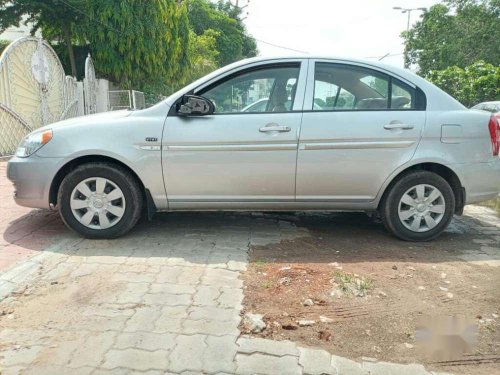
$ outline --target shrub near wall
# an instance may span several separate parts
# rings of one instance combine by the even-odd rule
[[[500,66],[496,66],[481,61],[477,62],[464,68],[453,66],[443,70],[437,71],[431,71],[426,78],[432,82],[466,106],[469,107],[481,102],[488,101],[500,100]]]
[[[11,42],[6,40],[0,40],[0,55],[3,51]]]

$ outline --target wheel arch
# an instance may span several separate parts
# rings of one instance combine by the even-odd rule
[[[139,176],[132,168],[123,162],[113,157],[95,154],[87,155],[77,157],[69,161],[60,168],[52,180],[49,192],[49,203],[51,207],[55,207],[57,204],[57,197],[60,186],[65,176],[77,167],[84,164],[95,162],[103,162],[116,165],[128,171],[139,184],[148,208],[150,204],[150,197],[151,195]]]
[[[453,191],[455,198],[455,214],[462,215],[465,204],[466,193],[458,176],[452,169],[438,162],[421,162],[416,164],[409,166],[398,173],[392,178],[383,191],[383,193],[378,203],[378,209],[380,207],[391,188],[400,178],[414,171],[427,171],[435,173],[445,179],[450,185]]]

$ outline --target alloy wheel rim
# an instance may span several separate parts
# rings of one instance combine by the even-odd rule
[[[444,216],[446,205],[443,194],[434,186],[426,184],[420,184],[412,187],[403,194],[398,205],[398,215],[401,222],[406,228],[412,231],[421,233],[429,231],[433,229],[440,223]]]
[[[84,180],[77,184],[71,193],[70,202],[71,209],[74,216],[81,224],[89,228],[99,230],[107,229],[117,224],[123,218],[126,203],[124,195],[121,189],[109,179],[101,177],[92,177]]]

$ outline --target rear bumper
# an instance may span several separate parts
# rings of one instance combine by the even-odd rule
[[[456,164],[451,166],[452,168],[458,175],[466,192],[466,204],[471,204],[483,201],[497,198],[500,193],[500,158],[486,163]]]
[[[22,206],[37,208],[49,208],[49,195],[51,183],[59,168],[62,159],[56,158],[43,158],[39,157],[35,154],[27,158],[22,158],[14,157],[10,159],[7,165],[7,178],[13,182],[15,190],[14,197],[15,202]]]

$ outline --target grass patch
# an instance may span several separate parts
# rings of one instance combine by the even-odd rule
[[[362,277],[355,276],[354,274],[338,271],[334,273],[334,278],[336,283],[341,291],[345,293],[349,292],[355,295],[360,296],[365,296],[368,292],[370,290],[374,288],[374,285],[372,280]]]
[[[265,267],[263,266],[267,265],[267,262],[263,260],[258,260],[260,259],[256,260],[255,261],[254,263],[255,267],[260,268]]]
[[[265,289],[268,289],[270,286],[271,285],[269,281],[265,281],[261,283],[261,287]]]

